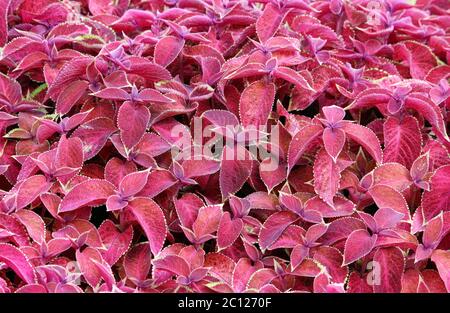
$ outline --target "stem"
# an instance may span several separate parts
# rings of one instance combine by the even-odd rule
[[[44,83],[40,85],[30,93],[29,98],[32,99],[42,92],[42,91],[46,89],[48,85],[46,84],[48,83]]]

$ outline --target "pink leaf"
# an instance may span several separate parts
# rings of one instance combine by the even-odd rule
[[[259,40],[263,43],[273,36],[277,31],[281,24],[284,19],[285,15],[277,6],[271,3],[267,3],[264,10],[262,14],[258,19],[256,23],[256,29],[258,36]]]
[[[192,229],[197,237],[198,238],[211,234],[217,231],[222,214],[222,205],[211,205],[209,206],[205,206],[199,209],[197,217],[192,226]]]
[[[296,214],[286,211],[281,212],[277,212],[269,216],[264,223],[259,234],[259,237],[258,241],[261,249],[265,250],[280,237],[284,230],[291,224],[298,220],[298,216]]]
[[[257,129],[261,126],[266,126],[273,104],[276,90],[274,83],[267,83],[261,80],[253,83],[246,87],[242,93],[240,100],[239,109],[241,122],[244,127],[253,127]]]
[[[46,232],[45,227],[45,223],[39,215],[33,211],[29,210],[19,210],[13,215],[18,218],[22,224],[26,227],[27,231],[32,239],[39,244],[42,244],[45,240],[45,236]]]
[[[28,178],[21,183],[18,192],[17,190],[16,206],[17,210],[25,207],[31,203],[42,193],[46,192],[51,187],[51,183],[49,183],[45,177],[41,175],[36,175]]]
[[[270,157],[269,157],[260,162],[259,174],[262,180],[266,186],[269,192],[275,187],[283,182],[286,178],[287,169],[285,163]]]
[[[251,260],[246,258],[241,258],[236,264],[233,274],[232,285],[235,292],[241,292],[245,290],[246,289],[246,285],[249,279],[252,275],[257,269],[252,264]]]
[[[174,61],[177,57],[183,48],[185,41],[182,39],[172,36],[166,36],[159,40],[155,47],[154,57],[154,61],[161,66],[166,67]]]
[[[59,95],[56,102],[56,111],[60,114],[67,114],[71,110],[73,106],[77,104],[77,103],[85,93],[88,86],[88,82],[86,81],[78,80],[71,83],[66,87],[62,91]]]
[[[131,173],[125,176],[121,181],[119,185],[119,190],[121,197],[126,198],[137,194],[144,188],[147,183],[147,179],[149,175],[149,170],[142,171]]]
[[[67,62],[64,66],[58,73],[55,79],[54,79],[47,92],[47,96],[54,100],[56,100],[59,95],[62,91],[65,88],[73,81],[77,79],[81,76],[85,74],[86,68],[92,61],[92,57],[78,57],[80,58],[75,58]]]
[[[227,284],[231,284],[232,280],[232,274],[234,269],[236,265],[234,261],[226,255],[219,253],[208,253],[205,258],[204,266],[210,268],[209,273],[212,276],[216,277]]]
[[[120,132],[121,139],[124,145],[129,149],[139,142],[145,133],[147,127],[150,120],[150,113],[147,107],[140,105],[136,105],[129,101],[126,101],[120,108],[118,114],[118,125]],[[129,123],[131,119],[133,122]]]
[[[234,243],[239,236],[241,232],[243,227],[243,221],[239,218],[232,220],[229,212],[224,212],[222,216],[218,227],[217,236],[217,243],[219,250],[226,248]]]
[[[220,173],[220,187],[223,199],[225,198],[241,189],[241,188],[250,176],[252,168],[252,158],[248,151],[236,146],[232,148],[225,146],[222,153],[222,159]]]
[[[150,172],[147,178],[147,183],[141,191],[136,196],[143,196],[147,197],[152,198],[156,196],[165,190],[171,187],[179,181],[173,176],[173,175],[170,171],[162,169],[155,169]]]
[[[411,219],[409,210],[408,205],[405,199],[401,193],[389,186],[380,184],[373,187],[369,189],[369,193],[372,197],[376,205],[380,208],[390,208],[404,215],[404,220],[409,220]]]
[[[151,266],[151,253],[150,246],[148,242],[136,244],[132,249],[129,250],[124,259],[123,265],[126,274],[128,278],[138,282],[143,282],[146,278],[150,270]]]
[[[182,226],[189,228],[192,228],[192,226],[197,217],[199,209],[204,206],[204,202],[200,198],[194,194],[190,193],[185,193],[181,198],[176,200],[174,204],[179,219]]]
[[[431,258],[434,263],[435,263],[438,270],[439,274],[445,285],[448,293],[449,291],[450,293],[450,252],[448,251],[440,250],[436,250],[433,254]]]
[[[428,221],[442,211],[450,211],[450,186],[448,183],[448,178],[450,174],[450,165],[449,165],[438,168],[430,180],[431,190],[429,191],[425,191],[422,197],[422,207],[425,221]]]
[[[417,120],[411,116],[405,116],[400,120],[394,117],[389,117],[384,124],[383,131],[385,144],[384,153],[384,162],[397,162],[408,168],[410,168],[414,160],[419,156],[421,149],[421,135],[419,126]]]
[[[376,266],[376,273],[374,273],[374,283],[373,287],[375,292],[380,293],[399,293],[401,290],[401,282],[405,264],[405,259],[402,252],[399,248],[395,247],[389,248],[383,248],[376,251],[374,257],[373,261],[375,262],[374,269]],[[381,277],[376,277],[377,274]]]
[[[337,129],[325,128],[323,133],[323,137],[324,147],[329,156],[333,159],[334,162],[336,162],[337,158],[342,150],[344,146],[346,138],[345,133],[345,132],[340,129]]]
[[[339,188],[340,174],[341,171],[339,167],[327,153],[323,148],[317,155],[314,164],[314,189],[321,199],[331,206],[334,206],[333,199],[335,195]]]
[[[23,253],[17,248],[9,244],[5,243],[0,243],[0,261],[4,262],[9,267],[16,272],[19,277],[25,282],[29,284],[34,284],[37,280],[34,268]]]
[[[150,243],[151,250],[154,255],[157,255],[162,248],[167,235],[167,226],[165,217],[160,207],[153,200],[146,198],[141,197],[137,197],[130,201],[128,206],[131,210],[139,223],[143,229]]]
[[[108,161],[105,167],[104,174],[105,179],[113,184],[118,187],[123,178],[124,177],[129,174],[136,171],[136,166],[133,162],[127,161],[123,161],[118,158],[114,157]]]
[[[309,125],[302,128],[296,133],[291,142],[289,146],[288,157],[288,174],[290,171],[300,159],[312,142],[322,134],[323,129],[321,125],[312,124],[314,125]]]
[[[75,210],[84,206],[96,206],[101,204],[105,204],[107,198],[112,195],[115,189],[114,185],[105,180],[93,179],[82,182],[77,185],[72,189],[69,192],[63,199],[59,207],[59,212],[67,212]]]
[[[7,16],[8,18],[8,12],[11,0],[5,0],[7,1],[2,1],[0,5],[0,47],[4,46],[8,39],[8,21]]]
[[[112,133],[116,130],[114,123],[111,119],[104,117],[100,117],[89,121],[85,123],[80,126],[73,132],[71,137],[77,137],[82,140],[83,144],[84,159],[88,160],[94,157],[103,147]]]
[[[188,263],[182,258],[176,255],[167,255],[162,258],[153,260],[153,264],[155,268],[155,269],[159,269],[168,271],[177,275],[185,277],[189,277],[190,273],[190,268]]]
[[[375,134],[369,128],[356,124],[346,122],[342,128],[346,133],[348,137],[366,149],[366,150],[373,158],[377,163],[381,165],[383,156],[379,141]]]
[[[372,236],[364,229],[360,229],[352,232],[348,237],[345,244],[344,253],[344,258],[343,265],[347,265],[356,261],[365,256],[371,252],[375,244],[377,238],[376,235]]]
[[[76,259],[78,263],[80,269],[86,281],[90,286],[94,288],[98,286],[98,285],[102,279],[102,274],[98,267],[96,266],[94,262],[98,262],[100,263],[104,262],[100,253],[95,249],[90,247],[86,247],[83,251],[77,250],[76,253]]]
[[[127,251],[130,247],[133,236],[133,228],[131,227],[126,228],[123,232],[120,232],[111,220],[107,220],[102,223],[98,229],[99,234],[106,249],[106,251],[100,251],[105,261],[111,266],[115,264]]]
[[[412,181],[408,169],[399,163],[385,163],[374,169],[373,174],[373,185],[381,184],[383,185],[387,185],[398,191],[402,192],[411,185]]]

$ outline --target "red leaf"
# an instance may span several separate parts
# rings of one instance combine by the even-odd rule
[[[401,193],[389,186],[380,184],[373,187],[369,189],[369,193],[372,197],[376,205],[380,208],[390,208],[404,215],[404,220],[409,221],[411,219],[409,210],[408,205],[405,199]]]
[[[449,291],[450,293],[450,252],[448,251],[440,250],[436,250],[433,254],[431,258],[431,260],[435,263],[438,270],[439,274],[445,285],[448,293]]]
[[[26,227],[28,233],[33,240],[39,244],[41,244],[45,241],[46,237],[46,233],[45,224],[41,217],[33,211],[29,210],[19,210],[13,215],[18,218],[22,224]]]
[[[88,160],[92,158],[102,149],[110,135],[116,130],[114,123],[111,119],[103,117],[99,117],[89,121],[85,123],[80,126],[73,132],[71,137],[77,137],[82,140],[83,144],[84,159]]]
[[[15,247],[10,244],[4,243],[0,243],[0,261],[4,262],[6,265],[16,272],[19,277],[25,282],[29,284],[34,284],[37,280],[34,268],[23,253],[19,249]]]
[[[449,165],[438,168],[430,180],[431,190],[429,191],[425,191],[423,195],[421,204],[423,211],[425,221],[428,221],[438,214],[439,212],[446,211],[450,211],[450,184],[448,183],[448,179],[450,176],[450,165]]]
[[[285,211],[281,212],[277,212],[269,216],[264,223],[259,234],[258,241],[261,249],[265,250],[280,237],[286,228],[291,224],[298,220],[298,216],[292,212]]]
[[[332,129],[328,127],[324,129],[323,136],[324,147],[329,156],[333,159],[334,162],[336,162],[337,158],[341,152],[344,146],[346,139],[345,132],[340,129]]]
[[[317,155],[314,164],[314,189],[321,199],[331,206],[334,206],[333,199],[339,189],[340,175],[341,170],[339,166],[333,160],[327,152],[322,148]]]
[[[130,149],[139,142],[144,135],[150,120],[150,112],[146,106],[140,105],[136,105],[129,101],[125,101],[121,106],[119,110],[117,119],[120,132],[120,137],[122,141],[126,148]],[[131,124],[130,121],[134,121]]]
[[[154,57],[154,61],[161,66],[166,67],[174,61],[177,57],[183,48],[185,41],[177,37],[171,36],[166,36],[159,40],[155,47]]]
[[[266,126],[273,104],[276,90],[274,83],[267,83],[261,80],[253,83],[246,87],[242,93],[240,100],[239,109],[241,122],[244,127],[253,127],[257,129],[261,126]]]
[[[273,36],[277,31],[281,24],[284,19],[285,15],[277,6],[269,2],[266,5],[264,10],[262,14],[258,19],[256,23],[256,31],[258,35],[259,40],[263,43]]]
[[[200,238],[204,236],[209,235],[216,232],[219,226],[222,214],[222,205],[210,205],[208,206],[204,206],[198,210],[198,214],[196,219],[192,225],[192,229],[197,238]]]
[[[402,192],[411,185],[412,181],[408,169],[403,166],[399,163],[385,163],[374,169],[373,174],[373,185],[381,184],[389,186],[398,191]]]
[[[404,116],[401,120],[395,117],[388,117],[383,127],[384,141],[384,162],[397,162],[408,168],[410,168],[414,160],[420,155],[421,147],[421,132],[417,120],[411,116]]]
[[[250,176],[253,164],[251,156],[247,150],[236,146],[232,148],[225,146],[222,153],[222,157],[220,173],[220,187],[223,198],[227,198],[231,194],[237,192],[244,184]]]
[[[321,135],[323,130],[322,126],[315,124],[309,125],[302,128],[296,133],[291,142],[289,146],[288,157],[288,174],[310,145],[317,138]]]
[[[101,204],[105,204],[108,197],[114,193],[115,188],[112,184],[105,180],[91,179],[78,184],[69,191],[60,204],[58,211],[61,213],[75,210],[84,206],[96,206]]]
[[[371,252],[375,244],[377,237],[371,235],[364,229],[360,229],[352,232],[348,237],[345,244],[344,253],[344,258],[343,265],[347,265],[356,261],[365,256]]]
[[[229,212],[225,212],[222,216],[218,227],[217,236],[217,241],[218,249],[221,250],[228,247],[228,246],[232,245],[239,236],[243,228],[243,221],[239,218],[232,220]]]
[[[86,81],[78,80],[71,83],[66,87],[62,91],[59,95],[56,102],[56,112],[60,114],[67,114],[71,110],[73,106],[77,104],[77,103],[85,93],[88,86],[88,82]]]
[[[8,21],[7,16],[8,18],[8,12],[11,0],[5,0],[0,3],[0,47],[4,46],[8,39]]]
[[[51,187],[51,183],[47,181],[47,179],[42,175],[36,175],[28,178],[21,183],[19,188],[17,192],[16,203],[16,208],[21,209],[25,207],[31,203],[41,194],[46,192]]]
[[[128,278],[133,281],[142,282],[146,279],[151,267],[151,255],[150,246],[148,242],[144,242],[136,245],[126,254],[123,264],[125,272]]]

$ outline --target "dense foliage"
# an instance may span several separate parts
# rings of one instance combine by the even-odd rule
[[[0,0],[0,292],[421,292],[450,292],[450,140],[447,133],[450,103],[450,2],[446,0],[147,0]]]

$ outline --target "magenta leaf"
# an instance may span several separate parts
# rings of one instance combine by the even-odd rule
[[[287,211],[283,212],[277,212],[269,216],[266,221],[263,225],[260,232],[258,241],[260,246],[262,250],[266,249],[280,237],[283,232],[290,224],[294,223],[298,219],[297,215]]]
[[[76,259],[78,263],[80,269],[86,281],[90,286],[94,288],[98,286],[102,279],[102,272],[100,268],[94,263],[99,262],[100,264],[104,262],[101,255],[99,251],[90,247],[86,247],[83,251],[77,250],[76,253]]]
[[[246,127],[250,126],[258,128],[260,126],[265,126],[269,117],[269,115],[272,110],[276,90],[274,83],[266,83],[263,81],[256,81],[245,88],[240,98],[239,107],[240,118],[243,126]]]
[[[405,263],[405,259],[402,251],[399,248],[394,247],[390,248],[384,248],[380,249],[375,252],[373,261],[376,262],[376,266],[378,266],[379,273],[373,275],[380,275],[380,277],[375,277],[373,286],[374,292],[381,293],[399,293],[401,290],[401,284],[402,276],[404,271]]]
[[[389,117],[384,124],[383,131],[385,143],[384,154],[384,162],[397,162],[408,168],[410,168],[413,162],[420,154],[421,138],[420,129],[417,120],[411,116],[407,116],[400,120],[394,117]]]
[[[167,235],[167,229],[166,220],[164,215],[161,209],[153,200],[146,198],[138,197],[129,202],[128,206],[139,223],[143,229],[146,236],[150,243],[151,250],[154,255],[157,255],[162,248]]]
[[[1,0],[0,5],[0,293],[393,293],[449,293],[450,179],[449,129],[450,89],[449,3],[443,0],[396,1],[217,0],[111,1]]]
[[[410,220],[410,214],[409,210],[408,205],[405,200],[401,193],[389,186],[380,184],[370,188],[369,193],[379,208],[390,208],[398,212],[403,215],[405,220]]]
[[[96,206],[101,204],[105,204],[108,197],[113,194],[115,188],[112,184],[105,180],[93,179],[82,182],[75,186],[67,194],[63,199],[59,207],[59,213],[67,212],[75,210],[80,208],[84,206]]]
[[[4,243],[0,243],[0,260],[16,272],[19,277],[25,282],[29,284],[35,283],[37,279],[35,271],[33,267],[24,254],[19,249],[15,247],[10,244]]]
[[[88,81],[78,80],[71,83],[66,87],[64,89],[59,95],[56,102],[56,109],[58,113],[63,114],[67,114],[72,108],[80,99],[84,94],[88,85]]]
[[[116,129],[112,120],[104,117],[100,117],[89,121],[81,125],[72,133],[72,137],[77,137],[81,139],[83,143],[84,160],[88,160],[94,157],[103,147],[106,143],[108,138]]]
[[[284,18],[284,13],[274,4],[268,3],[265,8],[262,14],[258,19],[256,23],[256,30],[259,38],[262,43],[266,42],[270,38],[276,33],[282,22]]]
[[[431,189],[430,191],[425,191],[423,195],[421,204],[424,216],[425,221],[429,220],[435,216],[440,212],[450,211],[450,191],[449,186],[446,182],[447,177],[450,173],[450,166],[443,166],[436,170],[430,181]]]
[[[150,119],[150,113],[147,107],[141,105],[137,105],[127,100],[120,108],[118,114],[118,125],[120,132],[121,139],[124,145],[129,149],[139,142],[145,133],[148,124]],[[132,118],[133,123],[128,122]]]
[[[381,165],[383,157],[382,152],[379,141],[375,134],[368,128],[360,125],[349,123],[344,123],[343,129],[348,137],[359,144],[366,149],[366,150],[373,158],[377,163]]]
[[[8,29],[8,21],[7,16],[8,18],[8,12],[10,4],[10,0],[6,1],[3,1],[0,5],[0,35],[1,33],[0,40],[0,46],[3,47],[7,41],[8,39],[7,31]]]
[[[315,161],[314,166],[314,189],[321,199],[331,206],[334,206],[333,199],[337,192],[339,188],[340,174],[341,170],[339,166],[325,150],[321,150],[318,154]]]
[[[151,252],[149,243],[145,242],[134,246],[133,248],[129,250],[125,256],[124,261],[124,269],[126,274],[129,279],[136,283],[143,283],[149,273],[151,266]]]
[[[177,57],[183,48],[185,43],[183,39],[172,36],[167,36],[158,41],[155,47],[154,58],[155,62],[161,66],[166,67],[174,61]]]
[[[221,205],[210,205],[208,206],[204,206],[199,209],[198,214],[196,219],[192,225],[192,230],[198,239],[204,236],[209,235],[217,231],[222,215],[222,209]]]
[[[450,256],[448,251],[440,250],[436,250],[433,254],[431,259],[436,265],[440,276],[446,287],[447,291],[448,293],[450,289],[450,271],[449,273]]]
[[[371,252],[375,244],[377,237],[376,235],[370,235],[367,231],[363,229],[359,229],[352,232],[348,237],[345,244],[343,265],[347,265],[356,261],[365,256]]]
[[[232,220],[229,212],[224,212],[219,223],[217,233],[217,243],[219,249],[223,249],[233,244],[240,234],[242,230],[243,226],[243,221],[239,218]]]
[[[314,125],[309,125],[302,128],[296,133],[291,142],[289,146],[288,159],[288,173],[300,159],[305,152],[310,146],[318,136],[320,136],[323,130],[322,126],[313,124]]]
[[[99,235],[100,236],[106,251],[100,251],[102,255],[104,260],[111,266],[115,264],[128,250],[131,244],[133,236],[133,228],[131,227],[126,228],[124,232],[120,232],[111,220],[107,220],[102,223],[98,229]]]
[[[26,228],[29,235],[33,240],[39,244],[41,244],[45,241],[46,237],[46,233],[45,224],[41,217],[36,213],[30,210],[18,210],[14,215]]]
[[[45,177],[41,175],[36,175],[28,178],[21,183],[19,188],[17,192],[16,205],[16,209],[21,209],[25,207],[31,203],[42,193],[46,192],[51,187],[51,183],[49,183]]]
[[[222,155],[222,159],[220,173],[220,187],[222,195],[225,198],[239,190],[250,176],[253,164],[251,156],[247,150],[237,147],[231,148],[227,146],[223,149]]]

